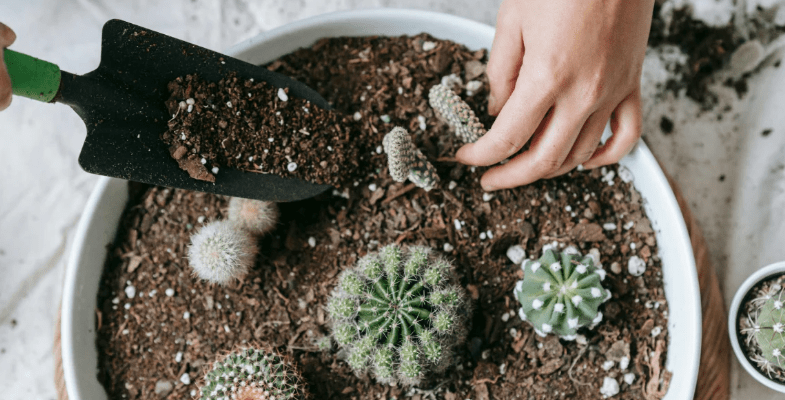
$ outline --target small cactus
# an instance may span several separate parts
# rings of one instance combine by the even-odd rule
[[[275,352],[252,348],[247,348],[227,355],[213,364],[211,371],[206,374],[204,381],[204,386],[200,387],[201,400],[226,400],[230,399],[245,400],[305,400],[308,396],[302,377],[293,365]]]
[[[231,198],[228,208],[228,220],[234,222],[239,227],[247,231],[253,235],[261,236],[273,230],[278,220],[279,213],[278,208],[276,203],[271,202],[240,198]]]
[[[245,275],[252,266],[254,262],[257,249],[255,242],[248,232],[238,228],[229,221],[215,221],[202,227],[198,232],[191,236],[191,244],[188,250],[189,263],[198,277],[211,282],[225,285],[234,278],[239,278]]]
[[[448,87],[442,84],[438,84],[431,87],[429,94],[429,103],[436,112],[438,116],[444,120],[455,130],[455,134],[465,143],[474,143],[487,132],[486,130],[473,111],[463,100]]]
[[[588,325],[591,329],[602,320],[602,314],[597,308],[611,297],[611,292],[602,287],[601,282],[605,277],[605,271],[595,266],[593,258],[589,255],[582,257],[573,247],[561,253],[560,261],[552,250],[546,250],[538,261],[526,260],[522,265],[525,279],[517,282],[514,294],[522,306],[519,311],[521,319],[529,321],[540,336],[545,336],[550,333],[558,334],[562,339],[572,340],[576,339],[578,329]]]
[[[455,284],[451,265],[426,247],[413,246],[405,249],[393,244],[360,259],[356,267],[344,272],[340,278],[339,286],[329,300],[328,309],[332,322],[332,333],[336,343],[348,351],[347,363],[358,373],[372,371],[378,382],[417,385],[429,370],[440,371],[450,364],[452,356],[452,347],[466,338],[469,309],[463,290]]]
[[[780,380],[785,381],[785,306],[785,290],[779,285],[773,285],[750,302],[752,307],[747,316],[746,326],[742,327],[742,332],[747,338],[747,344],[754,349],[755,354],[750,357],[758,366],[762,370],[771,378],[773,373]]]
[[[383,138],[383,145],[385,152],[388,156],[388,163],[391,177],[397,182],[404,182],[408,179],[417,186],[429,191],[435,187],[439,181],[439,177],[435,168],[415,146],[407,130],[401,127],[395,127]]]

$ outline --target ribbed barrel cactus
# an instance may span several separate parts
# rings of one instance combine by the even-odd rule
[[[529,321],[540,336],[545,336],[551,332],[566,340],[575,340],[578,329],[588,325],[591,329],[602,320],[602,314],[597,308],[611,297],[611,292],[600,285],[605,277],[605,271],[595,266],[592,257],[587,255],[583,257],[575,251],[565,251],[559,255],[548,249],[538,261],[527,260],[523,263],[524,279],[517,282],[514,293],[521,305],[519,312],[521,319]]]
[[[397,182],[404,182],[408,179],[416,185],[428,191],[436,187],[439,181],[439,177],[436,170],[433,166],[425,157],[420,150],[416,148],[407,130],[401,127],[395,127],[383,138],[383,147],[385,152],[388,156],[388,163],[391,177]]]
[[[769,290],[751,301],[752,308],[747,317],[747,326],[742,329],[742,333],[746,335],[748,344],[756,352],[750,357],[758,366],[762,370],[771,378],[772,374],[779,379],[785,381],[785,306],[785,290],[778,286],[778,290]]]
[[[239,227],[254,235],[263,235],[274,229],[278,219],[279,213],[278,208],[276,203],[272,202],[240,198],[230,198],[228,209],[228,220],[233,222]]]
[[[473,111],[463,100],[448,87],[441,84],[437,84],[432,87],[429,92],[429,103],[439,116],[454,129],[456,135],[465,143],[474,143],[487,132],[486,130]]]
[[[254,348],[248,348],[230,354],[213,364],[212,369],[205,375],[204,384],[200,389],[202,400],[301,400],[309,397],[301,375],[291,363],[273,351]]]
[[[328,302],[328,310],[332,320],[332,333],[336,342],[348,351],[347,363],[358,373],[371,370],[379,382],[417,385],[429,370],[440,371],[450,364],[452,356],[452,347],[464,340],[468,330],[467,323],[470,310],[463,290],[455,282],[451,264],[428,248],[416,246],[405,248],[392,244],[362,258],[355,267],[342,273],[338,286]]]
[[[229,283],[232,279],[243,277],[253,265],[257,251],[257,247],[255,241],[248,232],[239,228],[233,223],[229,221],[214,221],[204,226],[197,232],[191,236],[191,244],[188,250],[188,260],[196,275],[205,280],[223,285]]]

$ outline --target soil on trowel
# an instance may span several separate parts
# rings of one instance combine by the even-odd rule
[[[662,272],[655,235],[627,169],[617,166],[578,172],[512,190],[484,193],[478,182],[485,169],[460,165],[452,158],[461,144],[435,115],[426,102],[429,88],[451,74],[457,90],[488,128],[494,119],[487,115],[486,50],[471,51],[457,44],[423,34],[411,37],[373,37],[325,39],[271,63],[268,68],[300,80],[323,95],[349,128],[339,127],[342,134],[328,139],[302,134],[295,143],[271,142],[270,157],[282,156],[290,145],[300,171],[314,171],[322,159],[342,167],[324,177],[347,183],[334,191],[306,201],[280,204],[281,218],[275,231],[260,239],[257,263],[246,277],[222,288],[194,278],[186,256],[190,235],[206,223],[225,217],[228,199],[220,196],[165,188],[135,186],[108,258],[100,286],[98,316],[99,378],[112,399],[182,399],[196,396],[202,378],[217,354],[251,343],[265,343],[289,355],[297,362],[314,398],[363,400],[400,398],[460,400],[465,399],[602,399],[600,388],[611,379],[620,386],[616,399],[661,399],[671,377],[665,366],[668,341],[668,306],[664,296]],[[322,349],[330,330],[325,305],[340,272],[366,254],[392,242],[430,246],[452,260],[475,308],[468,340],[456,348],[457,362],[443,373],[431,376],[417,388],[384,385],[350,371],[339,348]],[[519,319],[513,289],[524,272],[506,256],[507,248],[521,244],[530,259],[538,258],[545,246],[560,249],[573,245],[585,254],[596,248],[608,273],[603,285],[614,294],[601,308],[605,318],[594,330],[583,330],[575,342],[537,336],[529,324]],[[396,125],[409,129],[417,145],[438,170],[442,182],[429,193],[408,183],[392,182],[381,146],[383,136]],[[350,168],[316,150],[320,143],[333,148],[338,159],[352,157],[358,164]],[[633,255],[646,263],[643,276],[631,276],[626,268]],[[237,153],[214,149],[216,159],[235,159]],[[247,96],[244,81],[228,82],[241,88],[238,97]],[[275,103],[276,93],[261,94],[263,86],[257,95]],[[180,88],[195,85],[185,77]],[[245,140],[238,130],[237,144]],[[248,152],[235,160],[248,160]]]

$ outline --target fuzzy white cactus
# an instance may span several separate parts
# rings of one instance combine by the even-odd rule
[[[223,285],[229,283],[232,279],[244,276],[253,265],[257,251],[255,240],[248,232],[238,228],[235,224],[229,221],[215,221],[204,226],[198,232],[191,236],[191,244],[188,250],[189,263],[198,277],[205,280]]]
[[[238,198],[232,198],[229,203],[228,210],[228,220],[234,223],[239,227],[247,231],[253,235],[261,236],[273,230],[278,221],[279,213],[277,204],[273,202],[262,201],[250,199]]]

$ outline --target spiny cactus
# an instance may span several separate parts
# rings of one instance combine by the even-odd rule
[[[611,297],[611,292],[602,287],[601,282],[605,277],[605,270],[595,267],[592,256],[582,257],[573,247],[572,250],[562,252],[559,260],[553,250],[546,250],[538,261],[526,260],[522,265],[525,279],[517,282],[514,294],[522,306],[519,311],[521,319],[529,321],[541,337],[553,332],[566,340],[575,340],[578,328],[589,325],[591,329],[602,320],[602,314],[598,309],[600,305]]]
[[[278,354],[272,351],[253,348],[247,348],[230,354],[213,364],[211,371],[206,374],[204,386],[200,388],[201,400],[300,400],[308,397],[302,377],[293,365]]]
[[[277,204],[271,202],[240,198],[231,198],[228,208],[228,220],[233,222],[239,227],[254,235],[263,235],[273,230],[278,220],[279,214]]]
[[[238,228],[231,221],[215,221],[204,226],[196,233],[191,236],[191,244],[188,250],[189,263],[198,277],[205,280],[223,285],[229,282],[234,278],[240,278],[252,267],[257,249],[255,242],[248,232]]]
[[[451,266],[447,261],[433,253],[430,248],[415,246],[404,248],[392,244],[362,258],[355,267],[342,273],[338,287],[329,300],[328,310],[332,320],[332,333],[336,342],[348,351],[347,363],[358,373],[371,370],[379,382],[416,385],[429,370],[440,371],[450,364],[452,356],[452,347],[465,339],[468,330],[467,323],[470,310],[463,290],[456,285]]]
[[[436,187],[439,181],[439,177],[435,168],[415,146],[407,130],[401,127],[395,127],[383,138],[383,145],[385,152],[388,156],[388,163],[391,177],[397,182],[405,182],[407,178],[417,186],[422,188],[428,191]]]
[[[476,116],[474,112],[461,98],[445,85],[438,84],[431,87],[429,94],[429,103],[433,109],[437,111],[437,115],[444,120],[454,129],[457,136],[465,143],[474,143],[487,132],[485,128]]]
[[[774,285],[750,302],[752,307],[747,316],[746,326],[741,330],[747,339],[747,345],[753,348],[756,352],[750,357],[758,366],[762,370],[771,378],[772,374],[780,380],[785,381],[785,306],[785,292],[780,285]]]

